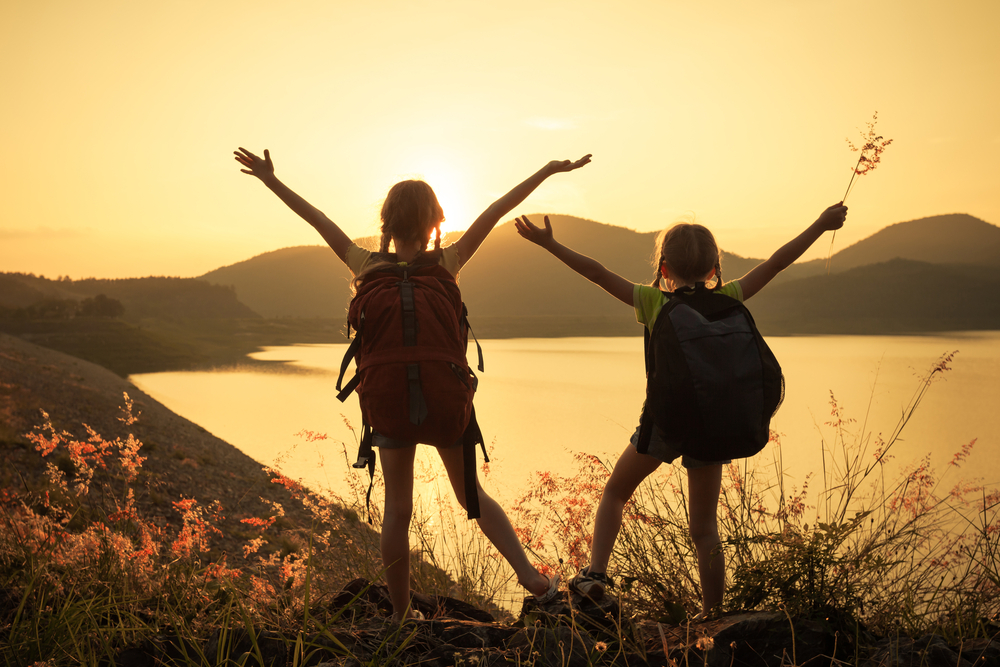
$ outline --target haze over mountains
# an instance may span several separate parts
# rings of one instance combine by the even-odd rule
[[[1000,228],[964,213],[929,217],[895,224],[833,255],[828,275],[824,259],[793,265],[749,303],[762,332],[776,334],[811,333],[895,333],[1000,328]],[[493,231],[459,279],[474,329],[484,336],[635,335],[641,331],[627,308],[562,265],[543,250],[520,239],[509,222]],[[233,287],[238,300],[265,318],[344,318],[350,297],[349,272],[327,246],[302,246],[274,251],[205,274],[201,280]],[[651,260],[656,235],[567,216],[551,215],[556,238],[580,252],[594,257],[631,281],[648,282],[654,277]],[[724,250],[723,275],[728,281],[743,275],[762,259],[742,257]]]

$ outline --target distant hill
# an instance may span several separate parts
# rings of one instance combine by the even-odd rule
[[[501,225],[488,237],[470,264],[461,272],[460,279],[464,297],[476,318],[524,316],[528,313],[587,316],[609,297],[600,290],[574,280],[564,267],[543,251],[520,238],[510,222]],[[205,274],[199,279],[232,287],[241,301],[264,317],[343,317],[350,299],[350,272],[328,247],[316,245],[292,247],[270,252]],[[657,232],[644,233],[570,216],[549,215],[559,239],[580,252],[597,257],[611,269],[632,280],[648,282],[653,278],[652,257]],[[565,303],[553,304],[547,291],[517,289],[511,294],[511,285],[522,285],[524,281],[533,284],[570,283],[574,297]],[[760,261],[724,253],[725,272],[734,276],[742,275]],[[374,247],[374,239],[363,239],[358,242],[365,247]],[[454,233],[445,237],[445,244],[460,235]]]
[[[893,224],[867,238],[836,253],[831,262],[831,273],[845,271],[862,266],[881,263],[898,258],[933,264],[960,265],[977,265],[995,270],[1000,269],[1000,227],[966,214],[950,214],[929,217]],[[826,259],[820,259],[795,265],[787,271],[785,278],[798,278],[826,273]]]
[[[17,274],[0,274],[0,307],[12,309],[29,307],[45,299],[46,295],[28,284]]]
[[[824,259],[793,265],[750,304],[763,331],[775,334],[837,332],[865,333],[1000,328],[994,275],[1000,266],[1000,228],[963,213],[925,218],[896,224],[834,254],[829,277]],[[626,308],[595,286],[586,283],[543,250],[520,239],[509,222],[494,230],[459,279],[478,336],[626,335],[641,332]],[[281,249],[207,274],[201,278],[233,287],[240,300],[265,317],[344,317],[350,297],[348,271],[325,245]],[[550,215],[556,237],[581,253],[592,256],[631,281],[649,283],[653,278],[652,256],[657,233],[644,233],[570,216]],[[741,276],[763,260],[723,252],[723,274],[727,281]],[[931,309],[916,293],[947,299],[946,306]]]
[[[351,273],[328,246],[297,246],[269,252],[235,264],[217,269],[201,276],[200,280],[219,285],[232,286],[239,300],[255,312],[267,318],[321,318],[340,317],[349,301]]]
[[[124,320],[135,321],[150,318],[165,320],[190,319],[255,318],[260,316],[238,300],[234,291],[227,287],[209,284],[201,280],[190,278],[156,277],[121,279],[52,280],[28,274],[7,273],[0,275],[0,309],[24,308],[45,299],[80,301],[102,294],[120,302],[125,307]]]
[[[494,230],[481,247],[474,259],[460,274],[460,283],[471,317],[513,317],[527,315],[564,316],[619,315],[615,300],[600,289],[585,282],[540,248],[521,239],[511,223],[505,223]],[[568,216],[550,215],[556,238],[581,253],[597,258],[610,269],[632,281],[650,282],[653,272],[651,259],[656,233],[638,233],[628,229]],[[532,216],[540,225],[542,216]]]
[[[989,329],[1000,329],[1000,274],[969,264],[933,264],[898,258],[882,263],[863,266],[830,275],[819,275],[770,286],[752,299],[749,305],[762,332],[766,334],[876,334]]]

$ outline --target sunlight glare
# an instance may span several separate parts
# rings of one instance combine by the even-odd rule
[[[420,169],[410,177],[425,180],[434,189],[445,216],[445,220],[441,226],[442,234],[466,229],[471,224],[478,212],[471,210],[468,194],[466,176],[441,160],[432,159],[421,162]]]

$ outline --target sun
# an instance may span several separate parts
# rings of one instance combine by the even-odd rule
[[[432,187],[444,212],[445,220],[441,225],[442,235],[452,232],[465,230],[469,227],[479,212],[473,210],[468,195],[467,180],[462,173],[442,162],[430,161],[421,165],[419,170],[411,177],[422,179]]]

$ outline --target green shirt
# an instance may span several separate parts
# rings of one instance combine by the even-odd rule
[[[633,294],[633,302],[638,322],[644,324],[651,331],[662,308],[669,300],[668,295],[655,286],[635,284]],[[714,290],[743,302],[743,294],[739,279],[724,284],[719,288]]]

